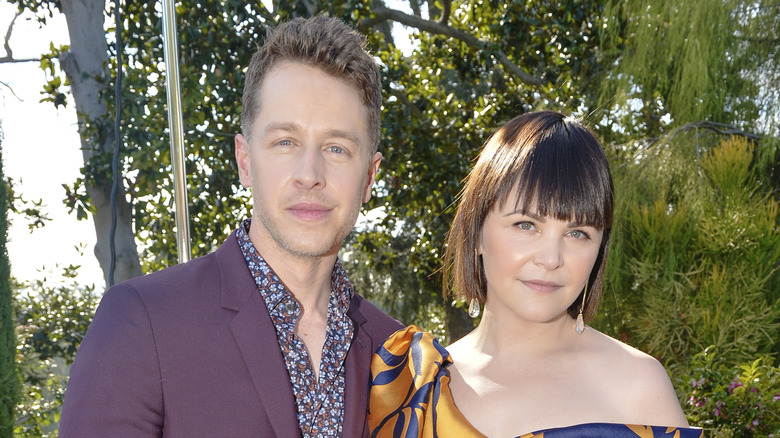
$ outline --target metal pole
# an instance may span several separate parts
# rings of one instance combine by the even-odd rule
[[[162,0],[163,6],[162,10],[163,26],[164,58],[166,66],[166,86],[170,136],[171,158],[173,173],[175,208],[175,222],[177,235],[178,262],[182,263],[191,259],[189,232],[188,203],[184,158],[183,137],[183,120],[181,106],[181,97],[179,85],[179,75],[174,0]]]

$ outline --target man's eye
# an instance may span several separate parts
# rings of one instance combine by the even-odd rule
[[[343,148],[339,146],[330,146],[329,149],[330,152],[338,154],[341,154],[345,152]]]

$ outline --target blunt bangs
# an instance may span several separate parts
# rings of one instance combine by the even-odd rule
[[[551,120],[542,120],[539,126],[532,127],[525,123],[525,129],[515,130],[509,128],[515,120],[509,122],[505,130],[500,131],[491,143],[495,142],[495,152],[488,167],[498,170],[494,190],[488,197],[493,205],[502,205],[513,200],[515,209],[521,212],[530,212],[557,219],[594,227],[600,230],[610,229],[612,225],[613,191],[609,165],[598,141],[592,133],[581,125],[568,123],[566,119],[557,117]]]

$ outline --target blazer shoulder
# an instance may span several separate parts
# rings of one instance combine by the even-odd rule
[[[248,275],[248,269],[238,246],[234,233],[215,251],[189,261],[122,282],[109,289],[106,294],[119,292],[118,290],[133,290],[145,301],[165,300],[170,296],[174,296],[186,291],[213,289],[223,286],[225,282],[238,281]]]
[[[352,301],[351,308],[357,310],[357,312],[352,312],[353,318],[361,327],[365,331],[376,341],[381,342],[388,338],[391,334],[404,327],[399,321],[385,313],[368,300],[356,293],[355,293]]]
[[[181,283],[183,281],[189,283],[198,282],[199,274],[206,273],[211,274],[216,269],[218,269],[216,253],[210,253],[210,254],[193,259],[184,263],[175,265],[138,277],[127,280],[116,285],[125,285],[137,290],[141,291],[151,286],[157,286],[161,284],[169,284],[175,282]]]

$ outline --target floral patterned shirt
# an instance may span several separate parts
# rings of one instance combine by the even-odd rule
[[[319,372],[319,380],[315,376],[309,355],[303,341],[293,332],[301,312],[297,302],[283,283],[254,247],[248,235],[251,219],[245,219],[236,234],[239,245],[253,277],[265,302],[275,328],[279,345],[286,364],[297,405],[297,418],[303,437],[337,437],[341,435],[344,412],[345,359],[353,338],[354,328],[352,320],[346,315],[354,292],[342,264],[337,259],[332,273],[326,332]]]

